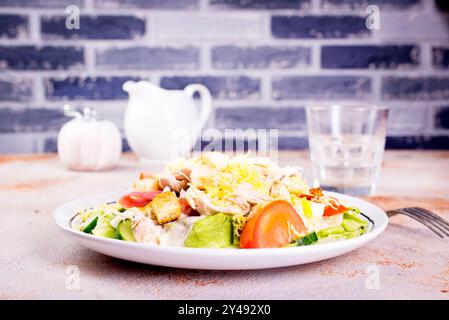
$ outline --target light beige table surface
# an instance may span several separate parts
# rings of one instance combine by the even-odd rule
[[[1,220],[0,243],[0,298],[49,299],[67,298],[158,299],[283,299],[336,298],[349,299],[372,298],[426,298],[449,299],[449,239],[442,240],[417,223],[405,217],[394,217],[384,234],[367,246],[337,258],[302,266],[254,271],[199,271],[176,269],[137,264],[108,257],[86,249],[67,239],[56,227],[52,218],[53,208],[67,201],[92,194],[128,187],[138,172],[142,170],[132,155],[125,155],[116,169],[108,172],[90,173],[69,172],[63,169],[55,155],[31,155],[27,156],[0,156],[0,186]],[[424,206],[449,219],[449,152],[388,151],[385,156],[378,191],[370,200],[385,209],[407,206]],[[281,163],[302,166],[308,171],[309,165],[307,152],[289,152],[280,154]],[[66,285],[68,266],[78,266],[80,274],[79,290]]]

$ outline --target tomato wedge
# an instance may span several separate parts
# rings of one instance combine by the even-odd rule
[[[258,220],[263,210],[260,210],[249,220],[246,223],[240,235],[240,247],[243,248],[255,248],[255,243],[253,242],[254,230],[256,223]]]
[[[293,228],[299,233],[307,232],[307,230],[301,218],[291,204],[284,200],[277,200],[270,203],[249,220],[242,231],[240,239],[240,248],[276,248],[288,244],[291,235],[291,231]]]
[[[119,204],[120,204],[126,208],[137,207],[143,207],[150,203],[157,194],[161,193],[161,191],[153,191],[151,192],[132,192],[124,196],[119,200]]]
[[[326,206],[324,210],[323,216],[330,216],[338,214],[343,213],[349,209],[342,205],[339,205],[335,208],[334,208],[330,206]]]

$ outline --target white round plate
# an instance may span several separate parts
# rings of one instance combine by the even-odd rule
[[[304,264],[322,260],[338,256],[358,248],[380,235],[385,229],[389,221],[384,211],[372,204],[360,199],[336,193],[327,192],[327,194],[334,196],[350,206],[358,207],[374,224],[370,223],[371,230],[362,236],[346,240],[309,246],[282,248],[252,249],[216,249],[172,247],[130,242],[99,237],[74,230],[70,228],[70,220],[75,214],[77,210],[88,208],[117,200],[125,193],[121,191],[98,195],[69,202],[57,208],[54,213],[55,222],[65,234],[83,246],[106,255],[135,262],[161,266],[195,269],[224,270],[237,270],[281,267]]]

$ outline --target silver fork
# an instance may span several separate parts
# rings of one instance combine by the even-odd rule
[[[449,222],[432,212],[426,209],[421,208],[417,207],[409,207],[407,208],[403,208],[392,210],[386,212],[388,217],[390,217],[398,214],[402,214],[414,219],[427,227],[441,238],[449,237]]]

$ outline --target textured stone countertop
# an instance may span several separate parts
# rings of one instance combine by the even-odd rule
[[[324,298],[361,299],[426,298],[449,299],[449,239],[442,240],[414,221],[402,216],[390,218],[390,225],[381,236],[364,247],[339,257],[306,265],[257,271],[202,271],[175,269],[138,264],[111,258],[83,248],[70,240],[57,230],[52,218],[53,208],[67,201],[92,194],[127,187],[142,168],[131,155],[124,156],[117,168],[110,172],[88,173],[71,172],[64,170],[55,155],[31,155],[27,156],[0,156],[0,200],[2,204],[0,242],[0,299],[55,299],[59,298],[116,299],[227,299],[276,299],[291,298],[295,299]],[[385,156],[377,194],[368,199],[384,209],[408,206],[424,206],[449,219],[449,152],[388,151]],[[309,165],[307,152],[289,152],[280,154],[282,164],[301,165],[308,171]],[[67,276],[66,267],[76,265],[80,272],[80,290],[69,290],[66,285]],[[373,268],[379,270],[379,289],[365,285]]]

